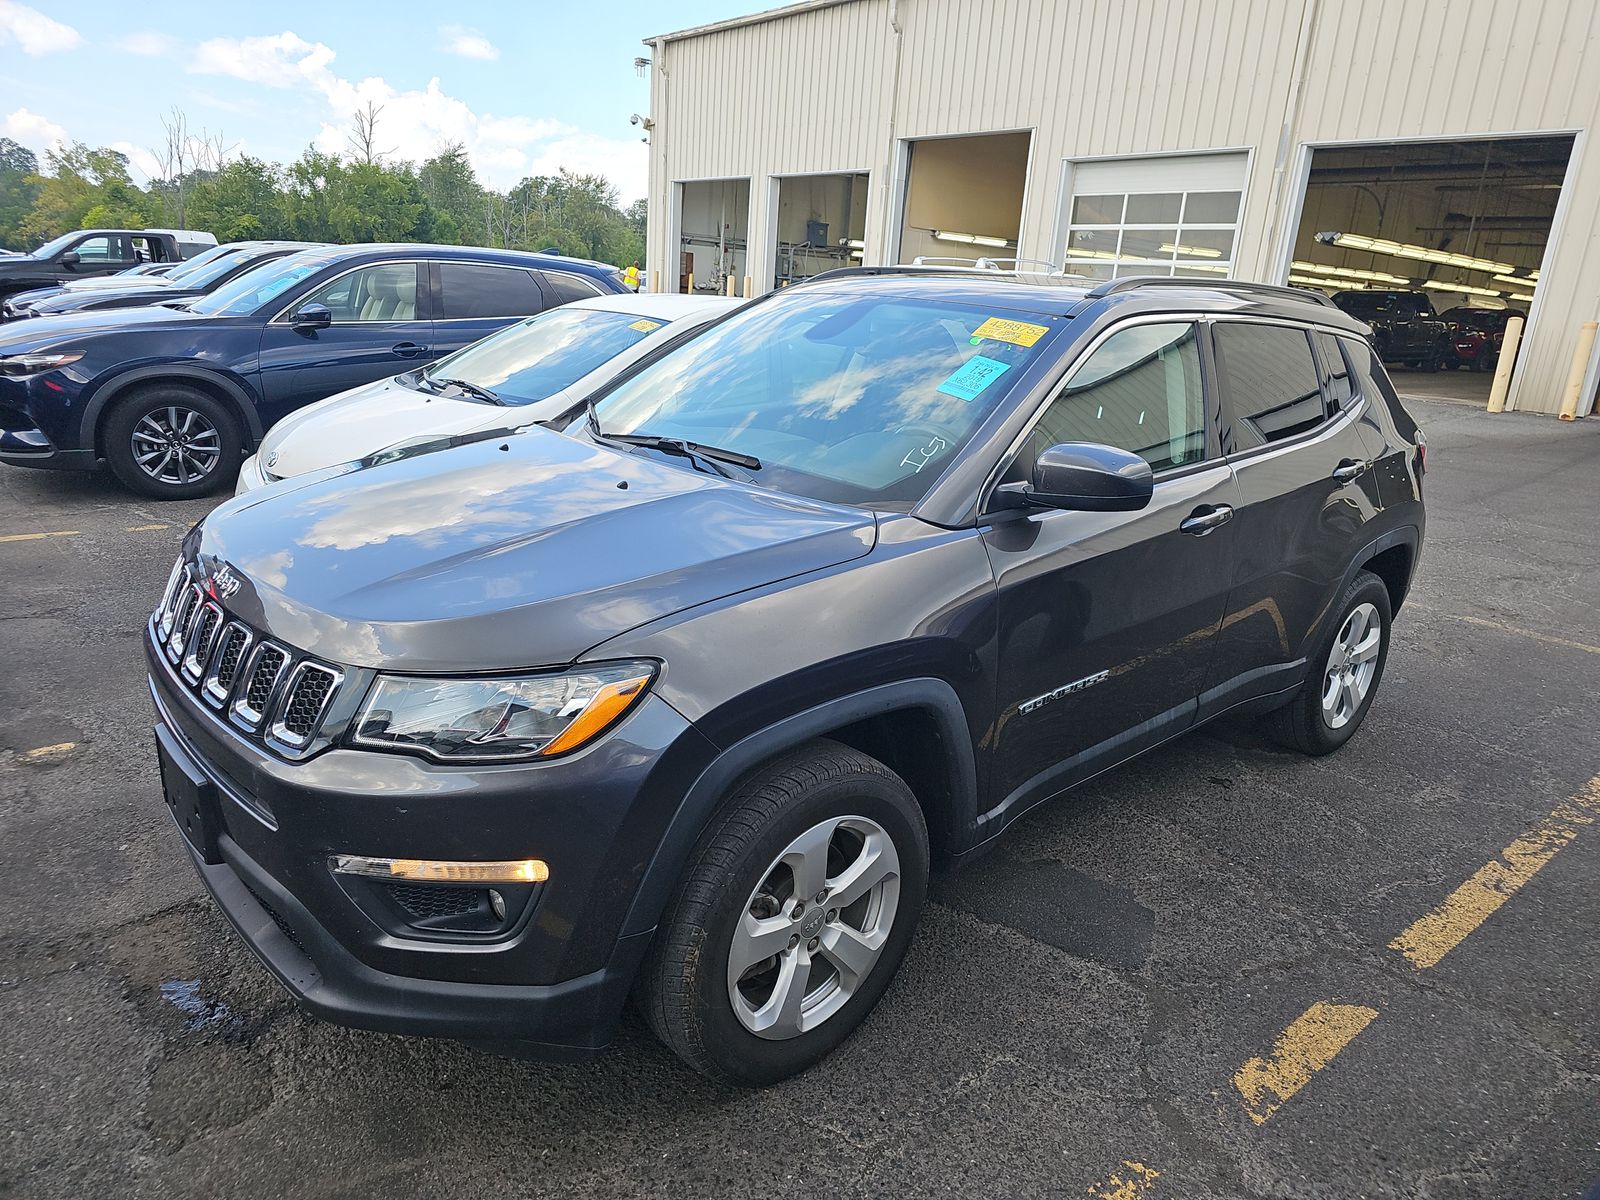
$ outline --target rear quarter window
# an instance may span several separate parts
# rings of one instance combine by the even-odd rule
[[[1213,326],[1213,340],[1232,430],[1224,451],[1233,452],[1247,450],[1313,430],[1327,418],[1317,368],[1306,329],[1298,327],[1224,321]]]

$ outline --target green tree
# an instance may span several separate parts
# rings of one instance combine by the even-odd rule
[[[106,224],[144,224],[146,197],[131,181],[127,156],[109,148],[92,149],[79,142],[66,149],[46,152],[47,173],[33,177],[39,187],[32,208],[20,224],[19,233],[23,240],[33,246],[73,229],[89,227],[91,211],[133,219]]]
[[[0,244],[17,249],[19,227],[33,206],[39,190],[37,158],[32,151],[8,138],[0,138]]]
[[[209,230],[221,241],[288,237],[292,233],[284,204],[284,180],[278,167],[247,155],[233,161],[214,173],[193,183],[187,199],[187,219],[193,228]]]
[[[464,146],[457,142],[445,146],[433,157],[423,162],[417,173],[417,179],[424,201],[435,216],[434,240],[451,243],[479,237],[484,224],[485,195],[472,167]]]

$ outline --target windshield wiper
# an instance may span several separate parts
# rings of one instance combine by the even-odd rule
[[[467,393],[480,399],[496,405],[505,406],[506,402],[494,392],[488,389],[461,379],[436,377],[424,374],[423,378],[434,384],[441,386],[453,386]]]
[[[586,418],[590,434],[600,441],[657,450],[683,457],[712,472],[727,478],[738,478],[720,464],[729,463],[751,471],[762,470],[762,463],[757,457],[731,450],[702,444],[684,439],[660,435],[615,433],[601,430],[593,400],[586,404]]]

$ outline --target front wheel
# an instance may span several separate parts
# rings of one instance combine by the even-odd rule
[[[1360,570],[1346,588],[1336,607],[1337,622],[1315,655],[1303,689],[1292,702],[1268,716],[1268,731],[1282,744],[1311,755],[1325,755],[1338,749],[1354,735],[1372,703],[1383,673],[1389,647],[1392,616],[1388,591],[1383,582],[1370,572]]]
[[[655,1033],[686,1062],[713,1079],[746,1086],[772,1084],[814,1065],[848,1037],[876,1004],[900,965],[921,914],[929,871],[929,842],[923,814],[907,785],[880,761],[834,742],[817,741],[783,756],[745,780],[703,836],[641,972],[637,999]]]
[[[206,495],[228,482],[240,461],[241,437],[236,420],[225,406],[207,394],[179,384],[162,384],[144,388],[115,405],[104,426],[104,454],[114,474],[124,485],[149,497],[166,500],[190,499]]]

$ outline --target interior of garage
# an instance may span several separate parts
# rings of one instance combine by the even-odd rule
[[[741,295],[748,270],[748,237],[751,190],[748,178],[689,182],[680,185],[678,221],[679,238],[676,291],[724,294],[730,276]]]
[[[773,261],[776,287],[787,286],[828,270],[861,263],[863,257],[869,176],[865,173],[788,176],[777,180],[777,202]]]
[[[907,180],[897,261],[908,264],[919,257],[971,260],[981,257],[1010,258],[1016,257],[1032,135],[1026,132],[963,136],[912,141],[908,146]]]
[[[1529,314],[1573,145],[1571,135],[1328,147],[1314,149],[1288,281],[1322,291],[1372,324],[1401,390],[1479,400],[1487,398],[1506,317]],[[1437,320],[1395,309],[1385,292],[1418,291],[1427,296]]]

